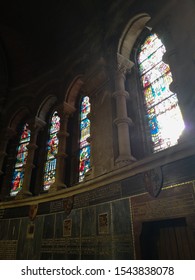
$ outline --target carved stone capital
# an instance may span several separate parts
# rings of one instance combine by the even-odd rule
[[[23,189],[22,190],[18,192],[19,193],[15,196],[15,200],[18,200],[28,198],[32,196],[32,193]]]
[[[118,90],[114,92],[113,95],[114,98],[118,97],[122,97],[123,95],[127,100],[129,97],[129,92],[128,92],[125,90]]]
[[[120,155],[115,161],[116,165],[120,167],[125,166],[123,165],[128,165],[128,164],[136,162],[136,158],[135,158],[131,155]]]
[[[134,63],[125,57],[118,53],[117,54],[117,59],[118,67],[117,71],[121,72],[121,73],[125,74],[131,70],[131,69],[134,65]]]
[[[63,105],[64,113],[67,115],[72,115],[76,110],[76,108],[68,103],[66,102],[65,101]]]
[[[133,126],[133,122],[131,118],[127,117],[122,117],[124,118],[116,118],[114,121],[115,124],[118,125],[122,123],[127,123],[129,126]]]
[[[29,120],[28,121],[29,128],[32,134],[33,133],[37,133],[42,129],[43,129],[46,124],[46,122],[41,119],[37,117],[33,118]]]

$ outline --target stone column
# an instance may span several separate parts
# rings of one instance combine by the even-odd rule
[[[2,135],[0,145],[0,177],[3,173],[2,169],[4,161],[4,160],[7,155],[6,151],[7,145],[10,139],[15,135],[16,135],[16,131],[13,130],[13,129],[9,127],[5,129],[2,133]]]
[[[3,183],[1,189],[1,199],[4,200],[6,196],[9,196],[9,190],[10,192],[9,183],[11,179],[13,168],[15,161],[15,157],[10,157],[7,153],[6,151],[8,143],[15,135],[16,137],[16,131],[9,127],[2,131],[2,138],[0,144],[0,176],[6,175],[5,176],[3,179]],[[8,156],[7,160],[6,173],[4,174],[3,170],[2,170],[6,156],[7,158]],[[17,146],[18,145],[15,145],[11,147],[15,150]]]
[[[60,118],[60,129],[57,135],[59,140],[58,145],[58,151],[56,157],[56,171],[55,182],[51,185],[49,189],[49,193],[54,192],[63,188],[67,187],[64,182],[65,180],[64,176],[65,172],[65,160],[67,157],[66,150],[67,136],[68,138],[69,134],[67,131],[68,120],[71,114],[74,113],[75,110],[76,109],[67,103],[64,103],[64,104],[58,107],[57,110],[58,114]]]
[[[116,100],[116,104],[117,116],[113,123],[115,123],[117,127],[118,137],[118,146],[119,154],[115,162],[119,165],[122,165],[134,162],[136,160],[133,156],[131,152],[130,138],[129,133],[129,126],[133,125],[132,119],[128,117],[127,112],[127,99],[129,98],[129,94],[125,89],[126,70],[130,70],[133,65],[134,64],[120,55],[118,55],[118,68],[116,72],[115,81],[115,87],[116,91],[113,94]]]
[[[34,161],[35,150],[37,149],[37,144],[36,146],[37,138],[38,134],[41,129],[43,129],[46,124],[45,122],[37,117],[35,117],[35,118],[28,121],[29,128],[31,132],[30,138],[30,142],[27,148],[28,148],[28,154],[25,167],[23,184],[22,186],[22,190],[16,195],[15,199],[21,199],[26,197],[31,196],[30,187],[30,185],[32,173],[33,168],[35,167],[33,163]]]

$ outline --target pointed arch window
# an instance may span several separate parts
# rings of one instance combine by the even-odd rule
[[[49,138],[47,144],[47,157],[45,165],[44,176],[44,190],[48,190],[50,188],[51,184],[53,184],[55,180],[56,168],[56,157],[58,150],[58,145],[59,139],[58,141],[57,133],[59,132],[60,126],[60,117],[59,117],[57,112],[55,111],[52,116],[49,131]]]
[[[177,94],[170,91],[169,86],[172,81],[172,75],[169,66],[162,61],[163,56],[166,51],[165,47],[155,33],[150,35],[149,35],[141,46],[138,52],[138,64],[144,96],[144,101],[146,109],[153,149],[153,152],[157,152],[177,144],[180,137],[184,129],[184,123],[178,103]]]
[[[24,176],[25,166],[28,154],[28,147],[30,140],[30,136],[31,132],[30,131],[27,122],[23,127],[19,142],[19,144],[17,150],[17,154],[16,161],[15,165],[12,179],[10,195],[12,196],[16,196],[18,192],[22,189],[22,187]]]
[[[90,136],[90,121],[88,117],[88,115],[90,112],[91,105],[90,104],[89,98],[90,97],[86,96],[82,98],[80,108],[80,147],[79,166],[79,182],[83,181],[86,173],[90,168],[90,145],[88,141],[88,139]]]

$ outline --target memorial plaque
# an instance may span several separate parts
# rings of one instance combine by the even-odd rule
[[[72,219],[66,219],[65,221],[64,219],[63,226],[63,235],[66,236],[71,236],[72,230]]]
[[[170,212],[172,217],[177,217],[195,214],[195,204],[193,191],[193,187],[192,183],[168,189],[162,191],[157,199],[151,198],[148,194],[144,194],[136,197],[131,198],[131,204],[134,222],[139,221],[156,220],[164,218],[170,218]]]
[[[96,238],[94,237],[91,237],[87,238],[82,238],[81,243],[81,259],[86,259],[84,260],[90,259],[88,260],[92,259],[96,259],[96,247],[97,249]]]
[[[98,219],[98,233],[101,234],[108,234],[109,232],[109,226],[108,213],[101,213],[103,214],[99,214]]]
[[[115,184],[108,185],[97,189],[90,192],[89,197],[89,205],[92,205],[108,201],[120,198],[121,196],[121,187],[119,183],[113,183]]]
[[[53,252],[53,244],[54,246],[53,242],[54,243],[53,239],[45,239],[47,240],[43,239],[42,240],[41,249],[41,253],[44,252],[49,252],[49,253]]]
[[[133,240],[130,233],[129,235],[123,234],[125,235],[117,235],[113,236],[113,241],[112,239],[113,245],[113,258],[116,259],[123,260],[127,259],[129,260],[134,259],[134,253]]]
[[[36,225],[32,223],[28,225],[27,228],[27,232],[26,237],[27,239],[31,239],[34,238],[35,226]]]
[[[121,188],[120,183],[114,183],[116,184],[112,184],[101,187],[82,194],[76,195],[74,201],[74,208],[79,208],[97,204],[99,203],[106,202],[112,200],[117,199],[121,197]]]

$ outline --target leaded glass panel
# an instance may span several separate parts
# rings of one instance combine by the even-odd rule
[[[88,115],[90,112],[90,105],[89,98],[90,97],[86,96],[82,98],[80,110],[80,145],[79,164],[79,182],[83,181],[84,179],[85,174],[90,168],[90,145],[88,141],[87,141],[90,136],[90,121],[88,117]]]
[[[10,195],[12,196],[16,196],[18,192],[22,189],[22,187],[24,176],[25,166],[28,154],[28,147],[30,139],[30,131],[28,127],[28,124],[25,124],[23,127],[22,133],[20,137],[19,144],[17,150],[16,162],[15,165],[12,179]]]
[[[138,55],[138,62],[144,96],[147,115],[153,147],[153,151],[156,152],[165,149],[178,143],[178,140],[182,133],[184,129],[184,123],[181,112],[179,107],[176,93],[171,92],[169,88],[172,81],[172,75],[170,71],[169,65],[164,63],[162,60],[164,54],[166,50],[160,39],[159,39],[155,33],[147,37],[143,45],[141,45]]]
[[[59,140],[58,139],[57,134],[60,128],[60,118],[57,113],[56,110],[53,114],[50,125],[49,134],[49,138],[47,144],[47,158],[45,166],[44,175],[44,190],[48,190],[50,187],[53,182],[54,184],[55,179],[56,169],[56,157],[58,150],[58,144]]]

